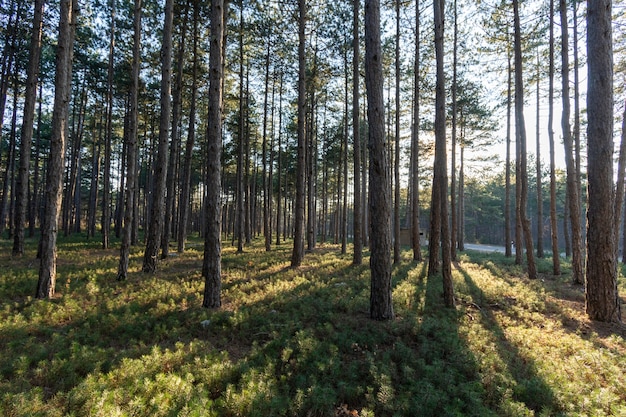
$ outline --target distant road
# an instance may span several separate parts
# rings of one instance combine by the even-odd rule
[[[465,243],[464,245],[466,249],[472,250],[476,251],[489,253],[490,252],[505,253],[505,247],[503,246],[490,245],[478,244]],[[514,255],[515,251],[515,249],[513,246],[512,248],[512,252]]]

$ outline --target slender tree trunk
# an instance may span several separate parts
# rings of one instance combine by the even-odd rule
[[[177,251],[182,254],[185,249],[185,243],[187,235],[188,220],[190,211],[191,179],[192,160],[195,141],[196,119],[196,107],[198,83],[198,55],[198,36],[199,4],[194,3],[193,42],[192,84],[190,102],[190,109],[188,133],[185,149],[183,164],[183,172],[181,180],[181,191],[179,204],[180,210],[180,215],[178,225],[178,232]]]
[[[104,158],[103,187],[101,228],[102,236],[102,249],[108,249],[109,245],[109,240],[111,217],[111,207],[110,198],[111,179],[110,181],[111,171],[112,133],[113,91],[114,60],[115,44],[115,0],[111,0],[111,18],[109,49],[107,77],[106,108],[106,120],[105,135]]]
[[[296,188],[295,213],[294,243],[291,260],[291,266],[294,267],[300,266],[304,256],[304,238],[305,186],[304,181],[305,177],[306,137],[306,128],[305,124],[306,108],[306,86],[305,33],[307,9],[306,0],[299,0],[298,37],[299,35],[298,54],[299,69],[298,80],[298,103],[297,126],[297,134],[298,138],[297,149]]]
[[[361,183],[361,150],[359,104],[360,96],[359,84],[360,78],[359,63],[360,57],[359,34],[359,18],[360,0],[353,0],[353,60],[352,65],[353,75],[352,106],[353,149],[354,173],[354,195],[353,213],[354,242],[353,265],[361,265],[363,256],[362,252],[363,248],[362,235],[361,231],[362,227],[361,190],[360,191]]]
[[[183,84],[183,74],[185,66],[185,51],[189,1],[186,1],[182,11],[182,24],[180,30],[180,37],[177,54],[176,77],[174,83],[172,102],[172,115],[170,157],[168,163],[166,195],[164,225],[164,229],[161,240],[161,259],[166,259],[169,255],[169,243],[172,232],[175,215],[175,197],[177,194],[176,185],[179,181],[177,162],[179,158],[181,143],[181,136],[179,127],[181,115],[181,107]],[[195,128],[195,120],[190,117],[190,130]],[[188,200],[181,200],[181,206],[187,207],[188,203]],[[191,99],[193,108],[195,113],[195,102]],[[184,227],[181,223],[178,227]],[[196,83],[195,79],[191,82]]]
[[[537,258],[544,258],[543,239],[543,192],[542,173],[541,152],[540,121],[540,69],[539,54],[537,51],[537,77],[536,100],[537,105],[536,110],[536,175],[537,209]]]
[[[52,127],[46,187],[46,200],[44,222],[41,239],[41,257],[38,282],[35,297],[41,299],[53,297],[55,292],[56,276],[56,263],[57,253],[56,242],[58,230],[58,224],[62,193],[62,183],[64,164],[64,158],[68,127],[69,100],[71,91],[73,47],[77,9],[77,3],[70,0],[61,0],[56,63],[55,82],[55,94],[52,121]]]
[[[611,6],[611,0],[590,0],[588,3],[587,26],[588,81],[587,92],[588,126],[587,130],[588,178],[587,243],[588,256],[586,272],[586,312],[591,319],[607,322],[621,322],[620,302],[617,285],[617,261],[615,247],[614,221],[613,190],[613,92]]]
[[[283,211],[282,202],[282,186],[283,188],[282,179],[283,175],[282,168],[282,111],[283,87],[283,78],[284,76],[282,68],[280,72],[279,101],[278,112],[279,116],[278,127],[278,144],[277,167],[277,200],[276,223],[276,245],[279,246],[281,242],[281,232],[284,227],[284,222],[282,222]]]
[[[240,10],[239,47],[239,119],[237,139],[238,156],[237,161],[236,182],[236,195],[237,213],[235,227],[235,231],[237,243],[237,252],[242,254],[244,243],[244,217],[245,213],[244,206],[244,173],[243,175],[245,151],[244,150],[244,58],[243,35],[243,2],[240,0],[239,4]]]
[[[420,122],[420,55],[421,51],[420,34],[420,1],[416,0],[415,11],[416,9],[415,22],[415,42],[414,65],[414,85],[413,124],[411,148],[412,172],[411,178],[412,200],[411,204],[412,208],[412,218],[411,220],[413,259],[418,262],[422,261],[421,245],[419,207],[420,203],[419,170],[419,154],[420,144],[419,140]]]
[[[578,181],[576,177],[577,173],[573,142],[570,127],[569,68],[568,26],[567,11],[565,0],[560,0],[560,16],[562,35],[562,91],[563,109],[562,118],[563,140],[565,151],[565,158],[567,174],[567,188],[569,200],[569,210],[572,238],[572,280],[574,284],[584,284],[584,259],[582,235],[581,216],[580,198],[579,194],[580,190]]]
[[[44,0],[35,0],[33,22],[29,55],[22,125],[20,141],[20,158],[16,185],[15,228],[13,248],[13,255],[24,255],[24,241],[26,217],[26,209],[28,205],[28,181],[30,165],[31,145],[32,141],[36,98],[42,35],[42,20],[44,5]]]
[[[395,0],[396,22],[395,47],[395,103],[396,107],[395,116],[395,145],[394,150],[395,152],[393,169],[394,171],[394,203],[393,214],[394,218],[393,223],[393,261],[395,265],[400,262],[401,255],[400,250],[400,137],[400,46],[400,0]]]
[[[447,307],[454,308],[455,304],[451,270],[450,235],[448,213],[448,200],[446,138],[446,103],[444,63],[444,14],[445,5],[444,0],[434,1],[435,52],[436,60],[435,114],[435,154],[431,216],[431,240],[429,244],[429,260],[428,275],[433,276],[437,270],[439,249],[441,248],[444,303]]]
[[[217,308],[221,306],[221,189],[222,116],[223,60],[225,13],[223,0],[212,0],[211,7],[211,32],[209,80],[209,111],[207,136],[208,144],[207,176],[208,194],[205,200],[205,220],[206,218],[204,253],[202,273],[205,280],[204,296],[202,306],[208,308]]]
[[[158,251],[161,240],[161,235],[164,231],[163,226],[165,211],[166,180],[168,161],[168,141],[170,133],[171,107],[171,72],[172,48],[173,4],[173,0],[166,0],[165,5],[163,40],[161,54],[162,59],[160,97],[160,106],[161,112],[160,117],[158,146],[154,168],[154,182],[152,202],[150,209],[150,225],[148,231],[143,262],[143,271],[149,273],[156,272]]]
[[[511,204],[511,121],[512,99],[512,60],[510,48],[508,40],[509,34],[507,28],[507,97],[506,136],[505,179],[505,198],[504,209],[505,243],[505,257],[512,257]],[[521,263],[521,254],[518,254],[520,248],[516,247],[516,252],[515,263]]]
[[[262,176],[263,198],[263,231],[265,248],[266,252],[271,250],[271,213],[269,209],[271,198],[271,184],[268,180],[267,151],[268,112],[269,86],[271,42],[272,33],[268,33],[267,46],[265,61],[264,95],[263,108],[262,147]]]
[[[527,153],[525,124],[523,110],[524,101],[523,96],[523,82],[522,59],[519,7],[518,0],[513,0],[514,15],[515,65],[515,102],[516,124],[516,139],[519,143],[520,155],[519,167],[520,181],[519,218],[518,223],[521,223],[524,238],[526,253],[528,273],[530,279],[537,279],[537,274],[534,257],[532,233],[529,220],[526,213],[528,192]]]
[[[549,14],[550,18],[549,33],[549,75],[548,102],[548,129],[550,162],[550,213],[551,245],[553,261],[553,275],[560,275],[560,252],[558,242],[558,234],[556,190],[555,144],[553,127],[554,111],[554,0],[550,0],[550,9]]]
[[[35,154],[33,180],[33,186],[32,197],[30,202],[29,225],[29,237],[33,237],[35,234],[35,228],[37,219],[41,220],[39,215],[40,201],[39,190],[40,174],[39,176],[40,168],[41,140],[42,99],[43,83],[39,82],[38,113],[37,131],[35,145]]]
[[[142,4],[141,0],[135,0],[133,16],[134,25],[133,52],[131,72],[131,81],[129,106],[130,110],[129,117],[129,128],[127,138],[127,183],[126,199],[124,211],[123,228],[117,279],[122,280],[126,279],[128,272],[130,249],[132,242],[132,229],[136,196],[137,172],[138,106],[139,74],[140,69]]]
[[[453,41],[452,83],[451,89],[452,91],[452,104],[451,149],[451,166],[450,173],[451,177],[450,186],[451,190],[450,197],[450,216],[451,230],[450,237],[451,259],[456,260],[458,220],[458,216],[456,196],[456,159],[457,137],[457,126],[458,122],[457,111],[457,89],[458,37],[458,18],[457,1],[453,0],[453,14],[454,18]]]
[[[365,76],[368,105],[367,113],[369,125],[368,136],[370,160],[369,168],[370,188],[369,204],[371,217],[370,226],[371,235],[370,246],[371,253],[370,258],[371,281],[370,296],[370,317],[377,320],[390,320],[394,318],[391,289],[391,242],[390,229],[391,193],[389,187],[389,180],[388,159],[385,147],[383,83],[381,41],[380,32],[380,0],[365,0]]]

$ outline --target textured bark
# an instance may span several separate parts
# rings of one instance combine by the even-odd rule
[[[507,43],[507,105],[506,128],[506,145],[505,168],[505,191],[504,214],[505,242],[505,257],[512,257],[511,204],[511,120],[512,98],[512,60],[510,48]],[[517,262],[517,249],[516,251],[516,264]],[[507,32],[507,39],[508,37],[508,30]]]
[[[516,139],[519,144],[519,182],[520,190],[519,195],[518,222],[521,226],[525,245],[528,275],[530,279],[537,279],[537,274],[534,257],[532,231],[531,233],[530,221],[527,216],[528,183],[527,162],[526,136],[524,115],[523,111],[524,99],[523,94],[524,92],[523,81],[521,36],[518,0],[513,0],[514,16],[514,40],[515,46],[514,50],[515,62],[515,104],[516,126]]]
[[[435,136],[435,154],[431,216],[431,240],[429,244],[429,264],[428,275],[432,276],[437,272],[439,249],[442,255],[441,269],[443,281],[443,290],[444,304],[452,309],[455,305],[454,293],[451,270],[450,235],[448,213],[448,189],[446,139],[446,104],[444,58],[444,17],[445,5],[444,0],[438,0],[433,3],[434,9],[434,35],[436,66],[435,109],[435,120],[434,124]]]
[[[111,0],[111,19],[107,76],[106,107],[106,122],[105,133],[103,179],[102,214],[101,220],[102,246],[103,249],[108,249],[110,236],[111,210],[111,193],[110,189],[111,185],[111,169],[112,135],[113,89],[114,62],[115,40],[115,0]]]
[[[451,190],[450,197],[450,223],[451,221],[450,236],[451,259],[456,261],[456,248],[458,224],[456,190],[456,165],[457,131],[457,72],[458,56],[457,52],[458,48],[458,26],[457,22],[458,18],[457,1],[453,0],[453,15],[454,19],[453,40],[452,75],[452,84],[451,89],[452,101],[451,146],[451,165],[450,176],[451,174],[450,185]]]
[[[420,53],[421,49],[420,34],[420,7],[419,0],[416,0],[415,31],[414,73],[413,121],[412,122],[413,126],[411,142],[411,165],[412,169],[411,178],[411,214],[412,212],[411,224],[413,259],[418,262],[422,261],[420,230],[420,219],[419,215],[420,211],[419,180],[419,156],[420,142],[419,138],[420,122]]]
[[[580,191],[579,183],[577,179],[577,173],[573,142],[570,125],[569,72],[569,61],[567,8],[565,0],[560,0],[560,18],[562,29],[562,93],[563,109],[562,118],[563,140],[565,151],[565,157],[567,176],[567,185],[569,214],[572,236],[572,280],[574,284],[584,284],[584,260],[581,218]]]
[[[262,144],[262,177],[263,199],[263,231],[265,248],[266,252],[271,250],[271,224],[270,220],[271,216],[270,206],[271,198],[271,183],[268,179],[267,152],[268,144],[267,131],[268,133],[268,111],[270,67],[271,39],[271,33],[268,34],[265,62],[264,90],[263,109]]]
[[[193,151],[195,142],[196,124],[196,107],[198,84],[197,76],[198,70],[198,36],[199,4],[194,3],[193,42],[192,84],[191,89],[189,116],[190,123],[189,123],[187,139],[185,146],[185,152],[183,162],[183,171],[181,179],[181,189],[179,205],[179,217],[177,235],[177,249],[178,253],[183,253],[185,249],[185,243],[187,235],[187,227],[190,208],[191,170]]]
[[[395,47],[395,104],[396,108],[395,115],[395,130],[394,163],[393,167],[394,177],[394,197],[393,220],[393,260],[394,264],[399,263],[401,258],[400,253],[400,0],[395,0],[396,22]]]
[[[57,251],[56,244],[60,208],[61,204],[65,149],[68,131],[68,124],[69,102],[71,87],[74,34],[77,10],[77,3],[70,0],[61,0],[55,78],[55,94],[53,110],[51,135],[46,187],[46,200],[44,220],[41,237],[41,256],[38,282],[35,296],[40,299],[53,297],[55,292]]]
[[[124,210],[124,215],[122,227],[122,241],[121,245],[117,279],[120,280],[125,280],[128,273],[129,259],[130,251],[134,210],[134,202],[137,197],[136,193],[137,173],[138,107],[139,73],[140,69],[141,37],[142,0],[135,0],[134,5],[133,19],[134,25],[133,52],[131,72],[131,80],[129,106],[129,126],[127,138],[127,165],[126,198]]]
[[[223,0],[211,0],[211,32],[209,82],[209,102],[207,140],[208,149],[207,172],[207,188],[208,192],[205,202],[205,238],[202,274],[205,280],[204,296],[202,306],[208,308],[217,308],[221,306],[221,168],[222,136],[222,99],[223,61],[225,14]]]
[[[306,131],[305,127],[306,105],[306,73],[305,50],[306,0],[299,0],[298,37],[299,35],[298,54],[299,67],[298,76],[298,99],[297,122],[297,160],[296,183],[296,193],[294,219],[294,244],[291,259],[291,266],[296,267],[300,265],[304,256],[304,228],[305,206],[305,181]]]
[[[540,119],[540,67],[539,54],[537,51],[537,75],[536,98],[536,162],[536,170],[537,222],[537,258],[544,258],[543,239],[543,196],[541,150]]]
[[[389,187],[389,179],[388,160],[385,143],[383,87],[382,58],[380,31],[380,4],[378,0],[365,0],[365,60],[366,66],[365,76],[368,106],[367,111],[369,127],[368,134],[368,145],[370,158],[369,169],[370,192],[369,197],[370,221],[370,268],[371,272],[370,311],[371,318],[378,320],[389,320],[394,318],[394,314],[391,294],[391,243],[390,228],[391,194]]]
[[[362,230],[361,197],[361,150],[359,106],[360,96],[359,84],[360,79],[359,64],[360,55],[359,38],[359,18],[360,0],[353,0],[353,57],[352,68],[353,72],[352,109],[353,147],[354,169],[354,198],[353,209],[354,213],[353,217],[354,241],[353,265],[361,265],[363,256],[362,251],[363,246],[361,228]]]
[[[24,252],[24,241],[26,217],[26,209],[28,205],[28,179],[30,164],[31,146],[33,130],[40,57],[42,33],[42,20],[44,5],[44,0],[35,0],[33,22],[29,52],[23,117],[20,141],[20,157],[16,184],[15,211],[15,228],[12,254],[21,256]]]
[[[587,249],[588,255],[586,274],[586,312],[591,319],[607,322],[616,322],[621,321],[620,303],[617,286],[617,261],[615,248],[613,192],[613,94],[611,0],[590,0],[588,4],[587,25],[588,83],[587,105],[588,113],[587,141],[588,167]]]
[[[172,48],[173,4],[173,0],[166,0],[165,7],[163,38],[161,54],[162,59],[160,97],[160,116],[158,145],[154,169],[154,181],[152,203],[150,209],[150,224],[147,235],[143,263],[143,271],[149,273],[155,272],[157,265],[157,259],[163,228],[165,209],[166,177],[168,162],[168,142],[170,134],[171,106],[171,72]]]
[[[548,127],[550,167],[550,207],[551,245],[553,261],[553,275],[560,275],[560,255],[558,243],[558,233],[556,188],[555,146],[553,125],[554,113],[554,0],[550,0],[550,9],[549,14],[550,18],[549,37],[549,67],[548,114]]]
[[[164,228],[161,240],[161,259],[166,259],[169,255],[169,244],[173,231],[173,224],[179,223],[174,220],[176,211],[175,206],[177,191],[176,185],[179,181],[178,166],[181,143],[181,136],[179,127],[181,116],[183,81],[183,76],[185,65],[185,52],[189,2],[186,1],[182,11],[182,22],[176,60],[176,77],[174,83],[172,99],[172,113],[171,134],[170,157],[168,162],[167,181],[165,205]],[[189,132],[195,129],[195,101],[191,98],[190,112],[194,112],[193,116],[190,114]],[[187,200],[181,200],[180,207],[185,207],[188,205]],[[191,81],[196,83],[195,79]],[[184,181],[183,177],[180,182]]]

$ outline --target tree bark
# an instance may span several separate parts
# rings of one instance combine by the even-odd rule
[[[44,0],[35,0],[32,31],[30,43],[22,126],[20,141],[20,158],[16,184],[15,229],[12,255],[24,255],[24,241],[26,217],[26,209],[28,205],[28,178],[30,165],[31,145],[32,140],[37,89],[42,35],[42,20],[44,5]]]
[[[294,267],[300,266],[304,256],[304,228],[305,206],[305,183],[306,130],[305,126],[306,108],[306,82],[305,37],[306,17],[307,13],[305,0],[299,0],[298,37],[299,35],[298,54],[299,69],[298,74],[298,95],[297,134],[298,138],[297,143],[296,195],[294,219],[295,223],[294,230],[294,243],[291,260],[291,266]]]
[[[185,243],[187,236],[187,227],[190,209],[190,204],[191,176],[193,149],[195,143],[196,123],[196,107],[198,83],[197,77],[198,69],[198,58],[197,54],[198,46],[198,29],[199,11],[200,5],[194,2],[193,43],[192,82],[190,102],[188,135],[185,147],[185,152],[183,162],[183,171],[181,179],[181,191],[179,204],[180,210],[178,225],[177,242],[177,249],[178,253],[183,253],[185,249]]]
[[[521,36],[519,10],[519,5],[518,0],[513,0],[514,16],[514,40],[515,46],[514,50],[515,60],[515,103],[516,125],[516,139],[519,144],[520,156],[519,165],[520,185],[519,208],[519,218],[518,223],[521,223],[526,252],[528,275],[530,279],[537,279],[537,274],[534,257],[532,231],[531,233],[530,221],[527,216],[528,181],[527,162],[526,135],[523,109],[524,101],[523,95],[524,91],[523,82],[522,59]]]
[[[165,209],[166,178],[168,162],[168,142],[170,134],[171,106],[171,72],[172,48],[173,4],[173,0],[166,0],[165,7],[163,38],[161,54],[162,58],[160,102],[160,117],[158,146],[154,170],[154,182],[152,203],[150,209],[150,224],[147,236],[143,262],[143,271],[147,273],[156,272],[158,252],[163,228]]]
[[[393,164],[394,180],[393,235],[393,260],[394,264],[400,263],[400,180],[400,100],[400,0],[395,0],[396,23],[395,46],[395,104],[396,108],[395,115],[395,127],[394,166]]]
[[[569,200],[569,212],[572,236],[572,280],[574,284],[584,284],[584,260],[581,219],[580,194],[579,184],[576,177],[577,173],[573,142],[570,127],[569,70],[569,54],[567,8],[564,0],[560,0],[560,17],[562,36],[562,93],[563,109],[562,118],[563,140],[565,151],[565,157],[567,176],[567,188]]]
[[[139,74],[140,70],[141,36],[142,0],[135,0],[134,5],[133,20],[134,24],[133,51],[131,71],[131,80],[129,106],[130,110],[129,115],[129,128],[127,138],[127,179],[126,184],[127,188],[122,229],[122,241],[121,245],[117,279],[124,280],[127,278],[129,262],[130,248],[132,241],[132,230],[134,211],[134,202],[137,197],[136,194],[137,172],[138,106]]]
[[[445,4],[444,0],[434,1],[434,12],[436,72],[435,103],[435,154],[431,216],[431,240],[429,244],[429,262],[428,275],[433,276],[438,270],[438,257],[440,248],[442,256],[441,269],[443,280],[443,294],[446,307],[455,308],[454,292],[451,272],[450,233],[448,214],[448,188],[446,144],[446,103],[444,61],[444,22]]]
[[[221,303],[221,173],[222,133],[222,112],[223,64],[224,34],[225,18],[226,14],[223,0],[211,0],[211,33],[209,81],[209,105],[207,139],[208,149],[207,172],[207,185],[208,193],[205,202],[205,238],[202,274],[205,280],[204,296],[202,306],[208,308],[219,308]]]
[[[421,51],[420,32],[420,1],[416,0],[415,11],[415,42],[414,65],[414,82],[413,125],[411,147],[411,164],[412,170],[411,181],[412,199],[411,203],[412,209],[411,227],[412,239],[413,259],[418,262],[422,262],[419,210],[420,212],[419,180],[420,176],[419,171],[419,155],[420,143],[419,139],[420,121],[420,55]]]
[[[614,221],[613,190],[613,94],[611,0],[588,0],[587,27],[588,81],[587,92],[588,125],[587,129],[588,177],[587,244],[588,257],[586,272],[586,312],[591,319],[607,322],[621,322],[620,302],[617,285],[617,263],[615,247]]]
[[[57,251],[56,242],[58,230],[58,224],[62,193],[62,185],[65,149],[68,131],[69,100],[71,89],[73,49],[76,15],[78,11],[77,3],[70,0],[61,0],[55,78],[55,94],[53,110],[51,140],[47,175],[45,212],[41,238],[41,257],[38,282],[35,296],[40,299],[53,297],[55,292]]]
[[[553,275],[560,275],[560,253],[558,243],[558,228],[556,204],[556,178],[555,155],[555,146],[553,125],[554,113],[554,17],[554,0],[550,0],[550,9],[549,14],[550,18],[549,35],[549,71],[548,108],[548,129],[550,162],[550,215],[551,243],[553,263]]]
[[[354,174],[354,181],[353,226],[354,230],[353,257],[353,265],[360,265],[363,259],[362,227],[361,190],[361,161],[360,116],[359,110],[360,92],[360,77],[359,64],[360,56],[359,33],[359,18],[360,0],[353,0],[353,58],[352,67],[353,73],[352,108],[353,148]]]
[[[365,45],[366,53],[365,57],[366,67],[365,75],[368,106],[367,112],[369,125],[368,136],[368,145],[370,158],[369,169],[370,191],[369,205],[370,213],[370,263],[371,277],[370,300],[370,317],[377,320],[389,320],[394,318],[394,314],[391,293],[391,243],[390,228],[391,194],[389,187],[389,179],[388,160],[385,144],[382,56],[380,31],[380,0],[365,0]]]
[[[179,181],[178,166],[181,143],[181,136],[179,127],[181,116],[181,107],[183,84],[183,76],[185,65],[185,51],[189,1],[186,1],[182,11],[182,24],[180,30],[180,37],[178,46],[176,66],[176,76],[174,84],[172,99],[172,115],[171,134],[170,157],[168,163],[166,195],[165,206],[164,229],[161,240],[161,259],[166,259],[169,255],[169,243],[173,230],[175,222],[175,207],[177,191],[176,185]],[[195,114],[192,118],[190,114],[189,131],[195,129]],[[180,208],[188,206],[188,200],[180,200]],[[192,106],[195,113],[195,100],[192,97],[190,107],[190,113]],[[179,229],[182,224],[178,224]],[[195,79],[191,82],[196,83]],[[184,182],[184,178],[180,181]]]

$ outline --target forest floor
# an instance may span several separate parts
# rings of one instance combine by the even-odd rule
[[[396,318],[386,323],[368,319],[369,291],[368,253],[362,266],[352,266],[350,254],[340,255],[338,246],[325,244],[305,256],[302,267],[289,268],[291,245],[289,241],[267,253],[259,240],[239,255],[228,245],[223,252],[223,307],[217,310],[202,309],[202,242],[193,240],[184,254],[161,261],[156,274],[141,273],[142,247],[132,250],[130,278],[123,282],[115,281],[119,249],[102,250],[98,241],[76,236],[59,240],[57,295],[50,301],[33,300],[37,279],[36,241],[30,241],[25,257],[12,258],[10,241],[0,239],[0,416],[506,416],[626,416],[626,329],[623,325],[595,323],[585,318],[583,287],[570,285],[569,265],[563,262],[563,276],[550,275],[551,259],[539,260],[540,280],[527,280],[522,268],[498,253],[461,252],[453,270],[457,304],[455,311],[443,308],[441,277],[426,278],[426,264],[414,262],[408,249],[393,271],[393,298]],[[620,278],[621,295],[626,295],[626,279]]]

